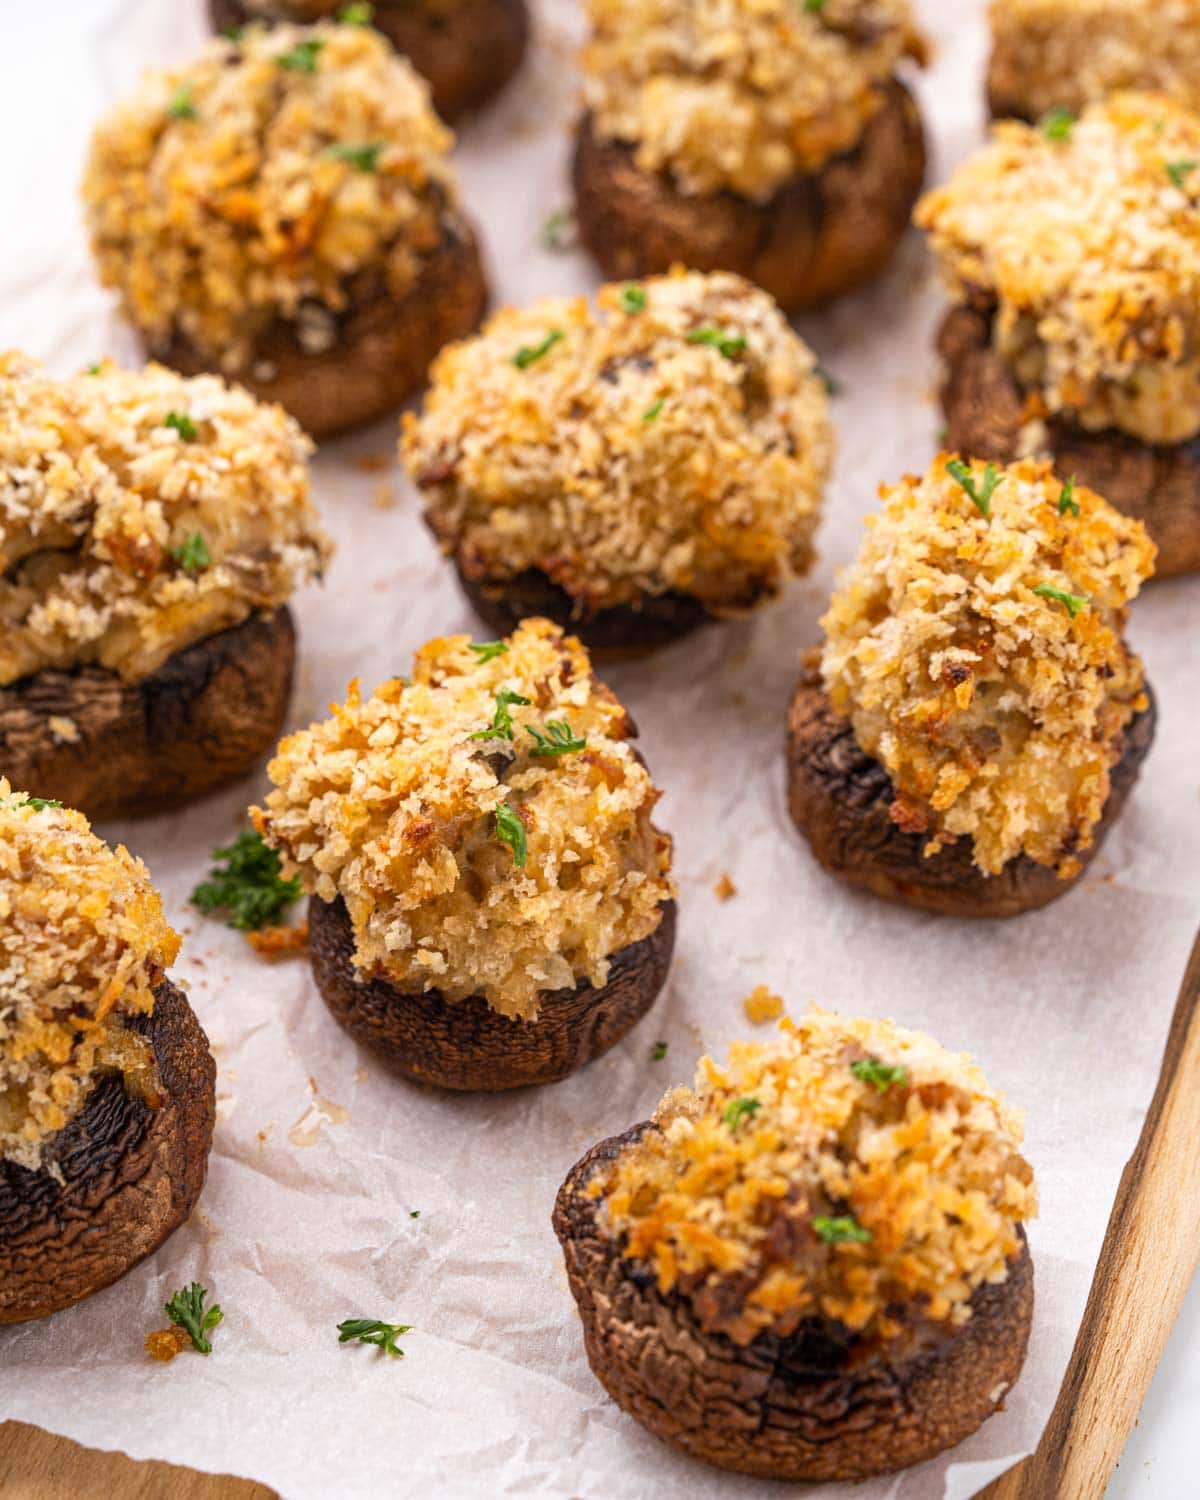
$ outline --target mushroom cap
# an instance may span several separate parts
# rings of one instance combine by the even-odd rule
[[[156,987],[153,1013],[128,1019],[127,1027],[149,1038],[157,1065],[162,1101],[156,1110],[128,1094],[118,1073],[99,1077],[82,1108],[55,1139],[53,1153],[63,1180],[44,1170],[34,1171],[7,1161],[0,1162],[0,1325],[48,1316],[111,1284],[156,1250],[191,1213],[204,1182],[215,1117],[215,1066],[205,1035],[184,995],[170,980]]]
[[[860,747],[850,722],[834,712],[817,670],[808,667],[802,675],[789,708],[786,752],[789,808],[795,825],[807,837],[817,859],[829,872],[889,900],[948,915],[971,917],[1009,917],[1042,907],[1068,891],[1100,849],[1109,828],[1117,820],[1153,741],[1157,710],[1148,686],[1149,707],[1137,714],[1125,730],[1121,759],[1112,768],[1109,794],[1089,847],[1078,852],[1079,871],[1068,880],[1023,854],[1009,861],[997,876],[989,876],[974,864],[969,840],[948,844],[935,855],[924,857],[925,835],[901,831],[890,815],[896,791],[883,766]]]
[[[1022,1369],[1034,1304],[1032,1263],[1025,1242],[1004,1283],[982,1286],[971,1300],[972,1318],[956,1329],[913,1321],[891,1350],[857,1339],[835,1324],[814,1320],[786,1339],[763,1333],[745,1348],[700,1328],[685,1296],[658,1291],[653,1277],[635,1268],[597,1221],[597,1200],[586,1193],[589,1179],[653,1126],[648,1121],[596,1145],[572,1168],[558,1195],[552,1219],[583,1326],[586,1352],[593,1371],[617,1404],[661,1439],[718,1467],[763,1477],[797,1480],[852,1480],[924,1461],[967,1437],[993,1412]]]
[[[315,897],[309,903],[309,947],[315,980],[333,1016],[351,1035],[404,1077],[454,1090],[492,1092],[557,1081],[602,1054],[623,1037],[650,1008],[666,979],[674,947],[676,912],[674,901],[662,903],[660,923],[649,936],[611,956],[607,982],[598,989],[585,979],[575,988],[543,993],[535,1020],[519,1020],[500,1014],[479,997],[447,1002],[436,989],[408,994],[378,977],[363,981],[352,960],[355,939],[343,899],[327,902]]]
[[[105,668],[87,666],[68,671],[45,669],[0,690],[0,762],[15,783],[100,819],[150,814],[173,809],[249,772],[273,745],[282,727],[291,691],[295,649],[294,625],[287,606],[269,615],[258,615],[176,652],[150,676],[132,685]],[[59,724],[69,719],[77,737],[65,741]]]
[[[854,149],[829,161],[817,172],[792,179],[763,204],[728,191],[696,195],[680,192],[667,173],[650,173],[637,166],[631,145],[598,139],[586,114],[578,126],[573,172],[578,225],[583,242],[609,277],[620,278],[663,273],[679,262],[700,271],[729,270],[764,287],[787,312],[824,302],[874,279],[884,270],[904,234],[924,178],[926,159],[924,135],[916,104],[906,87],[894,77],[879,86],[884,98]]]

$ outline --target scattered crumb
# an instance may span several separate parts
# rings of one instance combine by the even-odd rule
[[[781,997],[775,994],[766,985],[760,985],[742,1002],[744,1012],[751,1023],[758,1025],[777,1020],[783,1015],[784,1003]]]
[[[190,1344],[190,1337],[184,1329],[178,1326],[173,1326],[152,1332],[146,1338],[144,1344],[145,1351],[155,1360],[167,1363]]]
[[[279,925],[245,933],[246,940],[260,957],[274,960],[297,956],[306,952],[308,941],[308,920],[302,920],[293,925]]]
[[[372,453],[362,454],[351,460],[352,467],[361,473],[367,474],[380,472],[390,467],[393,461],[393,455],[387,450]]]
[[[297,1147],[307,1147],[315,1145],[318,1141],[324,1124],[341,1125],[350,1119],[350,1111],[346,1107],[320,1096],[315,1078],[310,1074],[309,1083],[312,1098],[304,1114],[288,1131],[288,1142]]]
[[[723,902],[727,902],[737,895],[737,888],[727,871],[723,871],[714,886],[715,895]]]
[[[66,716],[52,715],[47,719],[48,726],[56,743],[74,744],[80,740],[80,732],[74,720]]]
[[[365,1082],[369,1076],[368,1071],[362,1067],[358,1067],[353,1074],[354,1081],[358,1083]]]
[[[261,1129],[257,1133],[257,1137],[260,1149],[265,1148],[274,1129],[274,1122],[270,1122],[267,1126]]]
[[[381,479],[372,488],[371,499],[372,505],[378,510],[389,510],[397,504],[397,495],[393,483],[388,479]]]

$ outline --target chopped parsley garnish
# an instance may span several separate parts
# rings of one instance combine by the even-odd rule
[[[851,1214],[840,1216],[815,1216],[811,1221],[814,1232],[826,1244],[832,1244],[852,1242],[857,1243],[868,1243],[872,1238],[871,1232],[859,1224]]]
[[[411,1325],[396,1325],[373,1319],[347,1319],[337,1325],[339,1344],[354,1341],[379,1347],[382,1352],[393,1357],[403,1357],[404,1352],[394,1340],[411,1330]]]
[[[887,1065],[874,1058],[857,1059],[850,1064],[850,1070],[857,1079],[874,1085],[879,1092],[885,1092],[891,1084],[904,1084],[907,1079],[907,1069],[903,1064]]]
[[[103,366],[102,362],[98,362],[92,364],[87,367],[86,372],[89,376],[99,376],[102,372]]]
[[[803,0],[803,10],[807,13],[819,14],[823,10],[827,0]]]
[[[731,1131],[735,1133],[743,1118],[752,1118],[761,1107],[760,1101],[753,1097],[740,1097],[730,1101],[725,1108],[722,1115],[722,1119],[729,1127]]]
[[[666,1056],[669,1044],[665,1041],[659,1041],[654,1044],[651,1056],[654,1061],[662,1060]]]
[[[833,375],[822,366],[818,365],[814,372],[823,385],[827,394],[832,397],[836,397],[842,393],[842,385]]]
[[[553,346],[565,338],[565,333],[559,329],[551,329],[537,345],[520,347],[513,357],[513,364],[519,369],[523,370],[544,357]]]
[[[242,830],[232,846],[215,849],[208,880],[198,885],[191,895],[190,902],[206,914],[225,912],[228,926],[245,931],[257,930],[268,925],[277,925],[282,913],[301,897],[301,883],[298,877],[282,879],[280,856],[253,830]]]
[[[365,0],[355,0],[355,3],[346,4],[337,14],[337,19],[341,24],[362,26],[371,25],[374,13],[374,6]]]
[[[1063,485],[1057,505],[1057,509],[1060,516],[1069,512],[1077,518],[1080,514],[1080,507],[1074,496],[1076,480],[1072,475]]]
[[[1181,159],[1164,164],[1168,178],[1176,188],[1184,189],[1187,177],[1200,163],[1195,159]]]
[[[644,310],[647,304],[647,293],[643,287],[635,283],[628,283],[622,286],[620,293],[620,302],[622,310],[629,314],[635,314]]]
[[[1041,584],[1033,588],[1032,592],[1042,597],[1056,601],[1064,605],[1072,619],[1080,612],[1089,607],[1091,601],[1088,596],[1074,594],[1056,587],[1049,584]]]
[[[497,839],[511,847],[514,865],[518,868],[525,868],[527,853],[527,847],[525,826],[518,814],[506,803],[500,803],[495,810],[495,831]]]
[[[409,1217],[414,1219],[420,1217],[420,1210],[410,1210],[409,1213]]]
[[[166,415],[161,426],[175,430],[184,441],[190,442],[195,440],[198,436],[198,428],[190,416],[172,411]]]
[[[703,344],[714,348],[727,359],[732,359],[746,348],[746,341],[744,337],[710,325],[707,325],[690,331],[686,336],[686,342],[693,344]]]
[[[502,640],[496,640],[482,643],[470,643],[469,648],[477,657],[481,664],[508,653],[509,647],[508,643]]]
[[[325,150],[324,155],[332,159],[346,162],[365,172],[373,172],[377,170],[379,156],[385,148],[385,142],[375,142],[361,145],[352,145],[340,143],[331,144]]]
[[[316,71],[318,56],[324,45],[324,40],[320,38],[309,38],[301,41],[293,48],[276,56],[275,60],[278,65],[290,71],[312,74]]]
[[[504,739],[513,740],[513,724],[510,709],[511,705],[529,705],[532,700],[508,688],[500,690],[496,697],[492,725],[487,729],[473,733],[470,738],[474,740]]]
[[[1042,121],[1042,131],[1045,137],[1055,142],[1066,142],[1070,140],[1075,123],[1075,115],[1069,110],[1060,106],[1047,114]]]
[[[171,556],[177,560],[185,571],[192,573],[202,572],[211,566],[212,558],[204,536],[201,532],[195,532],[188,536],[180,546],[170,549]]]
[[[543,734],[531,726],[526,726],[530,734],[536,742],[536,747],[530,752],[531,756],[547,758],[582,751],[586,746],[586,736],[576,737],[567,720],[547,720],[545,726],[547,734]]]
[[[540,237],[543,247],[554,252],[563,252],[574,248],[577,242],[577,226],[573,210],[569,208],[560,208],[549,214],[542,226]]]
[[[655,421],[662,411],[665,404],[665,397],[659,397],[642,413],[642,420],[647,423]]]
[[[223,1321],[223,1312],[216,1303],[205,1309],[204,1304],[208,1294],[207,1289],[195,1281],[176,1293],[164,1306],[164,1310],[171,1323],[181,1328],[189,1335],[194,1349],[205,1356],[212,1352],[212,1344],[206,1335]]]
[[[982,516],[989,519],[991,499],[1004,477],[994,463],[988,463],[985,469],[981,487],[977,487],[975,479],[969,466],[956,458],[946,463],[946,471],[960,486],[972,501]]]
[[[192,84],[185,82],[175,90],[168,105],[167,113],[170,118],[188,120],[197,118],[197,111],[192,100]]]
[[[56,808],[61,808],[64,804],[59,800],[26,795],[14,805],[25,806],[34,811]]]
[[[222,38],[233,43],[237,43],[241,41],[245,30],[244,26],[237,24],[230,24],[223,27],[220,32]]]

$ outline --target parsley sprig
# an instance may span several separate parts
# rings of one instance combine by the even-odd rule
[[[875,1058],[866,1058],[856,1060],[850,1064],[850,1070],[857,1079],[874,1085],[879,1092],[884,1093],[891,1084],[904,1084],[907,1080],[907,1068],[902,1064],[888,1065]]]
[[[492,660],[509,652],[509,644],[504,639],[478,643],[469,643],[468,649],[475,654],[481,664]]]
[[[494,713],[491,726],[470,736],[471,740],[513,739],[513,723],[510,709],[511,705],[529,705],[531,700],[514,690],[505,688],[500,690],[496,696]]]
[[[1049,140],[1062,143],[1069,142],[1076,122],[1073,112],[1063,107],[1058,107],[1048,113],[1043,119],[1041,128],[1044,135]]]
[[[301,883],[298,877],[282,879],[280,856],[253,830],[242,830],[233,845],[213,850],[214,865],[209,872],[209,879],[194,888],[190,901],[206,914],[224,911],[229,926],[245,932],[276,924],[284,911],[298,900],[301,894]]]
[[[731,360],[746,348],[746,339],[740,335],[708,324],[690,331],[686,336],[686,342],[693,344],[703,344],[714,348],[724,357]]]
[[[990,518],[992,496],[1004,478],[994,463],[986,464],[981,486],[977,486],[976,480],[969,465],[955,458],[946,462],[946,471],[962,488],[984,518]]]
[[[198,436],[198,429],[191,417],[186,414],[170,411],[166,416],[161,425],[177,432],[182,440],[188,442],[194,441]]]
[[[1060,516],[1069,513],[1077,517],[1081,514],[1080,507],[1074,496],[1076,481],[1075,476],[1071,476],[1062,487],[1057,505],[1057,509]]]
[[[1088,596],[1074,594],[1049,584],[1042,584],[1034,587],[1032,592],[1042,597],[1059,602],[1065,606],[1071,619],[1090,606],[1091,601]]]
[[[21,793],[6,799],[12,805],[17,807],[24,806],[34,811],[41,811],[46,809],[61,808],[64,804],[59,800],[40,797]]]
[[[722,1115],[722,1119],[732,1132],[736,1132],[742,1120],[753,1117],[761,1107],[760,1101],[756,1098],[749,1096],[732,1099],[726,1106]]]
[[[331,159],[345,162],[364,172],[371,173],[377,170],[379,158],[385,147],[385,142],[379,141],[358,145],[339,143],[334,143],[325,148],[324,155]]]
[[[554,345],[566,338],[563,330],[555,328],[550,330],[536,346],[521,346],[513,357],[513,364],[519,369],[524,370],[545,356]]]
[[[531,756],[548,758],[581,751],[586,747],[586,736],[579,737],[575,735],[568,721],[564,720],[547,720],[545,726],[547,733],[544,735],[532,726],[526,726],[530,734],[536,742],[536,747],[530,752]]]
[[[322,38],[309,38],[301,41],[292,49],[276,55],[275,60],[280,67],[290,71],[311,74],[316,72],[318,56],[325,44]]]
[[[495,810],[495,833],[498,840],[512,849],[514,867],[525,868],[527,855],[527,843],[525,826],[520,817],[508,803],[500,803]]]
[[[394,1357],[403,1357],[404,1353],[395,1340],[411,1330],[411,1325],[397,1325],[373,1319],[347,1319],[337,1325],[339,1344],[355,1341],[378,1347],[384,1354]]]
[[[838,1216],[815,1216],[811,1221],[814,1232],[824,1244],[851,1243],[869,1243],[872,1238],[871,1232],[859,1224],[852,1214]]]
[[[219,1305],[214,1303],[206,1309],[204,1305],[208,1294],[207,1289],[197,1282],[193,1282],[178,1292],[164,1305],[164,1310],[171,1323],[182,1328],[189,1335],[194,1349],[199,1353],[206,1355],[212,1353],[212,1344],[206,1335],[223,1321],[223,1313]]]
[[[170,553],[186,572],[195,574],[204,571],[210,567],[213,562],[204,534],[198,531],[189,535],[181,545],[170,549]]]

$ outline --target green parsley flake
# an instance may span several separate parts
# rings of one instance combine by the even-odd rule
[[[374,6],[365,0],[355,0],[355,2],[345,6],[337,13],[337,20],[342,24],[360,26],[366,26],[371,24],[374,14]]]
[[[651,423],[655,421],[663,410],[665,403],[665,397],[659,397],[643,412],[642,417],[643,422]]]
[[[89,376],[98,376],[102,373],[103,367],[102,361],[92,364],[87,367],[86,372]]]
[[[60,808],[64,805],[60,800],[28,795],[23,795],[20,799],[15,801],[15,806],[25,806],[34,811],[41,811],[47,809]]]
[[[1183,190],[1189,175],[1200,163],[1195,159],[1181,159],[1164,164],[1166,173],[1172,184],[1177,188]]]
[[[308,38],[300,42],[291,50],[276,55],[275,60],[278,65],[287,70],[301,73],[312,74],[316,72],[318,56],[324,45],[324,40],[320,38]]]
[[[497,839],[512,848],[514,867],[524,868],[526,864],[527,846],[525,826],[518,814],[506,803],[500,803],[495,810],[495,832]]]
[[[181,439],[188,442],[194,441],[198,436],[198,428],[192,419],[187,415],[172,411],[167,414],[162,425],[177,432]]]
[[[821,13],[824,9],[827,0],[803,0],[803,8],[806,13],[817,14]]]
[[[620,296],[621,309],[628,314],[633,315],[639,313],[644,310],[647,304],[647,293],[643,287],[635,283],[628,283],[621,287]]]
[[[871,1232],[859,1224],[851,1214],[840,1216],[815,1216],[811,1221],[814,1231],[824,1244],[850,1243],[869,1243],[872,1238]]]
[[[223,1311],[215,1303],[205,1310],[204,1303],[208,1294],[206,1288],[195,1281],[175,1294],[164,1306],[164,1310],[171,1323],[182,1328],[189,1334],[194,1350],[205,1355],[212,1353],[212,1344],[206,1335],[223,1321]]]
[[[548,732],[546,736],[531,726],[526,726],[530,734],[536,742],[536,747],[530,753],[532,757],[553,757],[581,751],[586,747],[586,736],[576,738],[567,720],[547,720],[545,727]]]
[[[577,223],[573,211],[569,208],[560,208],[549,214],[542,226],[540,233],[540,241],[545,249],[555,252],[562,252],[574,249],[578,241]]]
[[[659,1041],[654,1044],[651,1056],[654,1061],[662,1060],[666,1056],[669,1044],[665,1041]]]
[[[212,560],[204,535],[199,531],[188,536],[180,546],[170,549],[171,556],[177,560],[186,572],[195,574],[204,571],[211,566]]]
[[[1041,129],[1044,135],[1049,140],[1062,143],[1070,141],[1075,123],[1075,117],[1072,112],[1065,108],[1060,107],[1053,110],[1043,118]]]
[[[1081,514],[1080,507],[1074,496],[1076,481],[1075,476],[1071,476],[1063,486],[1060,495],[1057,506],[1059,516],[1069,513],[1077,517]]]
[[[850,1070],[855,1077],[861,1081],[872,1084],[882,1093],[892,1084],[904,1084],[907,1080],[907,1070],[903,1064],[887,1065],[874,1058],[858,1059],[850,1064]]]
[[[377,170],[379,157],[385,148],[385,142],[374,142],[361,145],[334,143],[326,148],[324,154],[329,158],[345,162],[364,172],[373,172]]]
[[[724,357],[731,360],[746,348],[746,340],[743,336],[707,325],[690,331],[686,336],[686,342],[693,344],[703,344],[715,348]]]
[[[823,385],[826,392],[830,397],[836,397],[842,393],[843,388],[839,380],[822,366],[818,365],[814,372]]]
[[[396,1325],[373,1319],[347,1319],[337,1325],[339,1344],[354,1341],[379,1347],[381,1352],[393,1357],[403,1357],[404,1352],[394,1341],[411,1330],[411,1325]]]
[[[221,29],[220,34],[222,38],[232,43],[237,43],[241,41],[245,30],[244,26],[236,24],[230,24]]]
[[[1074,594],[1057,588],[1049,584],[1041,584],[1033,588],[1032,592],[1042,597],[1059,602],[1065,606],[1071,619],[1074,619],[1077,614],[1089,607],[1091,602],[1088,596]]]
[[[192,100],[192,83],[185,82],[175,90],[168,105],[167,113],[171,119],[192,120],[197,118],[197,111]]]
[[[513,364],[519,369],[524,370],[545,356],[553,346],[565,338],[565,333],[559,329],[551,329],[537,346],[521,346],[513,357]]]
[[[470,643],[468,649],[475,654],[481,664],[508,653],[509,649],[508,643],[504,639],[480,643]]]
[[[761,1107],[760,1101],[753,1097],[740,1097],[730,1101],[724,1109],[722,1119],[734,1133],[744,1118],[752,1118]]]
[[[988,463],[985,469],[981,488],[977,488],[972,471],[968,465],[954,458],[946,463],[946,471],[960,486],[966,493],[984,518],[990,518],[991,498],[1004,478],[994,463]]]
[[[298,877],[282,879],[280,857],[254,830],[242,830],[232,846],[214,849],[209,879],[196,887],[191,896],[190,902],[206,914],[226,912],[227,925],[239,930],[248,931],[277,924],[283,912],[301,897],[301,883]]]
[[[469,737],[474,740],[513,739],[513,723],[510,711],[510,705],[529,705],[531,700],[512,689],[501,689],[496,696],[493,720],[489,728],[474,733]]]

